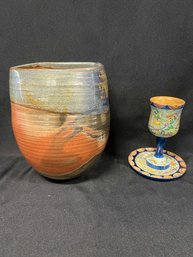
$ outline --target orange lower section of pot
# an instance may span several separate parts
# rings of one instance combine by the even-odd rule
[[[85,125],[76,127],[77,121],[75,123],[75,117],[71,115],[64,120],[63,124],[60,120],[60,114],[49,113],[39,110],[31,109],[18,105],[12,103],[12,124],[17,143],[23,155],[33,168],[45,176],[58,179],[62,178],[63,179],[73,177],[82,172],[83,167],[91,162],[93,158],[101,153],[106,144],[107,136],[101,136],[100,129],[98,132],[96,129],[90,128]]]

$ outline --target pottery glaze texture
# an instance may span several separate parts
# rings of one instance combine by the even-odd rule
[[[103,65],[99,63],[38,63],[33,64],[17,66],[10,69],[10,92],[12,116],[12,126],[17,143],[26,160],[30,163],[33,168],[43,175],[55,179],[67,179],[75,177],[85,170],[104,149],[107,142],[109,132],[110,112],[109,107],[107,77]]]

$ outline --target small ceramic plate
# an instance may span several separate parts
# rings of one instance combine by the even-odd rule
[[[164,150],[163,153],[169,162],[169,168],[162,170],[154,169],[148,166],[146,162],[146,160],[154,156],[156,148],[140,148],[136,150],[132,152],[131,152],[128,158],[129,163],[134,170],[141,175],[156,180],[166,181],[171,180],[177,179],[181,177],[185,174],[186,170],[186,164],[181,157],[169,151]]]

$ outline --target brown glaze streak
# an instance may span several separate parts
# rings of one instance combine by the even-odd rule
[[[104,131],[105,136],[101,137],[101,130],[92,129],[86,126],[80,129],[70,126],[73,122],[73,117],[67,118],[62,125],[60,120],[56,115],[58,114],[50,114],[47,118],[50,122],[45,123],[46,117],[44,121],[40,122],[41,117],[46,114],[43,111],[34,109],[30,109],[22,106],[11,103],[12,113],[12,124],[15,136],[20,149],[23,154],[32,167],[47,177],[67,177],[75,172],[86,164],[88,164],[93,158],[101,153],[106,144],[108,136],[108,131]]]
[[[46,69],[44,68],[49,69],[55,69],[52,67],[48,67],[50,66],[45,67],[40,65],[31,65],[27,66],[19,67],[16,69]]]

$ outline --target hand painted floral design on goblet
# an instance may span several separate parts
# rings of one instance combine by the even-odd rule
[[[128,159],[131,166],[139,173],[145,176],[153,179],[164,180],[170,180],[178,178],[185,174],[186,170],[186,165],[182,158],[171,152],[163,150],[166,142],[166,138],[176,135],[179,129],[180,123],[181,114],[185,104],[184,100],[178,98],[165,96],[158,96],[150,98],[151,106],[151,111],[148,126],[150,131],[157,139],[157,148],[141,148],[134,151],[130,154]]]

